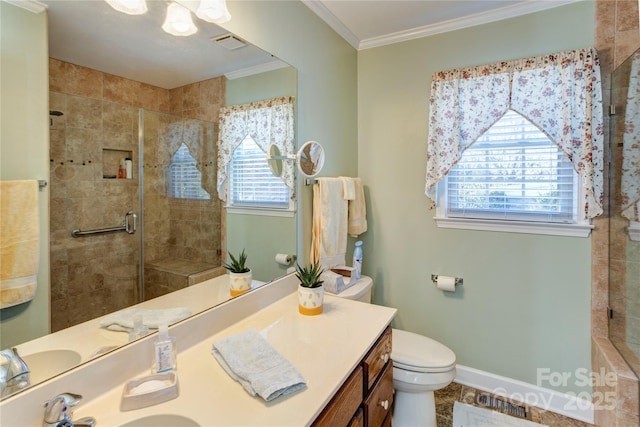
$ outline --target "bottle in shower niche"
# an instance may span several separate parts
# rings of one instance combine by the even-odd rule
[[[353,263],[354,271],[353,273],[357,281],[361,278],[362,268],[363,253],[362,246],[362,241],[356,241],[355,246],[353,257]]]
[[[125,175],[126,179],[131,179],[133,178],[132,167],[132,162],[131,158],[127,158],[129,157],[125,158]]]
[[[120,161],[118,173],[118,179],[122,179],[126,178],[126,160],[125,158],[121,158]]]

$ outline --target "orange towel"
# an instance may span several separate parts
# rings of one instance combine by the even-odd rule
[[[0,308],[10,307],[30,300],[34,298],[37,282],[39,251],[38,181],[34,180],[8,181],[0,182]]]

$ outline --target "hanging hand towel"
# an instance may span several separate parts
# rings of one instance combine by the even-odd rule
[[[137,315],[142,316],[142,324],[151,329],[158,329],[162,324],[170,325],[191,316],[192,312],[189,308],[183,307],[176,308],[156,309],[148,309],[134,308],[122,310],[106,316],[100,322],[100,326],[109,330],[127,332],[133,329],[134,325],[134,320]]]
[[[213,343],[212,353],[223,369],[235,380],[239,382],[251,396],[259,395],[266,401],[270,401],[282,395],[288,394],[306,387],[306,382],[297,369],[284,357],[273,348],[255,329],[248,329],[247,331],[218,340]]]
[[[38,182],[34,180],[0,182],[0,308],[9,307],[29,301],[35,296],[37,281],[39,254],[39,245]]]
[[[311,262],[318,262],[326,268],[345,264],[345,258],[347,242],[348,214],[348,202],[344,197],[344,184],[342,178],[317,178],[318,182],[313,188],[313,198]]]
[[[355,183],[353,178],[349,177],[340,177],[343,183],[343,198],[350,201],[355,199],[356,196],[355,191]]]
[[[348,201],[348,234],[355,237],[367,231],[366,207],[363,184],[361,178],[352,178],[355,190],[355,199]]]

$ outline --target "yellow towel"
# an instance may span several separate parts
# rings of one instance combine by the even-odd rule
[[[348,201],[344,198],[343,183],[342,178],[317,178],[318,184],[313,187],[312,241],[310,258],[313,263],[318,262],[325,267],[329,267],[345,264],[345,256],[347,243]]]
[[[354,190],[355,196],[353,200],[349,200],[348,205],[348,234],[355,237],[367,231],[366,208],[363,185],[360,178],[352,178],[353,180],[355,191]]]
[[[0,182],[0,308],[10,307],[33,299],[36,290],[39,254],[38,184],[36,180],[8,181]]]

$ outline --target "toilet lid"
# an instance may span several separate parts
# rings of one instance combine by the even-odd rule
[[[430,338],[403,330],[392,329],[392,358],[394,366],[403,369],[416,372],[444,372],[450,370],[455,367],[456,357],[454,352],[442,344]]]

